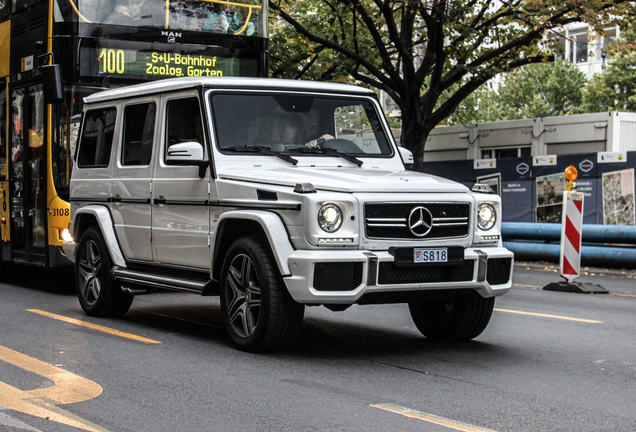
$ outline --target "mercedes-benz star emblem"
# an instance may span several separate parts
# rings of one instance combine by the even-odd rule
[[[413,235],[420,237],[424,237],[431,231],[433,223],[433,219],[432,215],[429,210],[422,206],[413,208],[409,215],[408,220],[408,224],[409,228]]]

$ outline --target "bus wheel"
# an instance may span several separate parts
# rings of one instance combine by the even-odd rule
[[[264,352],[282,349],[294,343],[300,331],[304,314],[304,305],[295,302],[288,292],[281,278],[274,260],[265,240],[259,237],[244,237],[235,241],[230,248],[224,261],[221,278],[221,308],[225,326],[230,337],[239,349],[250,352]]]
[[[489,322],[494,308],[495,298],[484,298],[475,291],[469,291],[465,295],[437,301],[422,301],[409,303],[409,309],[413,320],[419,331],[429,339],[441,341],[459,341],[473,339],[482,333]]]
[[[94,227],[86,230],[80,240],[78,247],[79,252],[75,264],[76,289],[81,306],[86,313],[91,316],[108,317],[124,315],[131,306],[133,296],[122,291],[120,284],[112,277],[111,270],[113,266],[108,249],[100,231]]]

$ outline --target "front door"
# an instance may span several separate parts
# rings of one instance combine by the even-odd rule
[[[46,223],[46,171],[45,108],[42,84],[35,84],[14,89],[11,93],[10,173],[10,206],[12,257],[13,261],[46,264],[46,246],[47,242]]]

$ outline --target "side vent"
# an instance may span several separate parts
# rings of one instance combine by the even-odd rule
[[[31,21],[30,20],[29,26],[29,30],[32,31],[37,29],[46,25],[46,17],[44,16],[39,16],[41,17],[37,17]]]
[[[276,201],[278,200],[277,193],[275,192],[261,190],[257,190],[257,195],[259,200],[270,201]]]
[[[22,35],[26,33],[26,23],[21,23],[17,25],[15,25],[12,29],[12,37],[15,38]]]

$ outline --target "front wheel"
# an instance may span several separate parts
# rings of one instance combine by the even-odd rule
[[[221,308],[225,326],[230,337],[241,350],[252,352],[263,352],[282,349],[292,344],[297,338],[301,328],[304,312],[304,306],[295,302],[287,291],[277,269],[276,264],[265,240],[260,237],[244,237],[235,241],[228,251],[223,266],[221,278]]]
[[[76,289],[79,301],[84,311],[91,316],[108,317],[124,315],[131,306],[133,296],[122,291],[120,284],[112,278],[111,271],[113,266],[109,251],[100,231],[94,227],[86,230],[80,239],[75,266]]]
[[[459,341],[472,339],[480,335],[489,323],[494,308],[495,298],[484,298],[475,291],[469,291],[465,295],[457,297],[450,297],[444,300],[411,302],[409,308],[412,318],[419,331],[429,339],[441,341]]]

